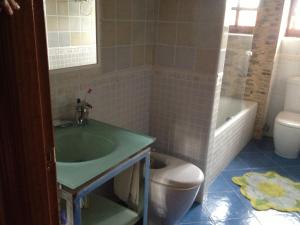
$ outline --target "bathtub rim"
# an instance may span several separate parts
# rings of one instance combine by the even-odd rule
[[[217,136],[233,124],[237,120],[243,116],[248,112],[251,110],[256,108],[256,114],[257,112],[258,103],[253,101],[245,100],[241,100],[242,104],[242,110],[238,113],[236,115],[232,116],[230,120],[227,121],[223,124],[220,127],[216,128],[214,136],[216,137]]]

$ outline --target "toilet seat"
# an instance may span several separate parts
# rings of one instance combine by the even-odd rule
[[[192,164],[176,158],[174,157],[154,152],[152,152],[151,157],[164,163],[165,167],[157,169],[151,169],[151,181],[157,183],[175,188],[179,188],[186,189],[193,188],[201,185],[204,179],[204,176],[201,170],[196,166]]]
[[[278,114],[276,118],[275,123],[278,123],[285,126],[293,128],[297,128],[300,129],[300,114],[284,111]]]

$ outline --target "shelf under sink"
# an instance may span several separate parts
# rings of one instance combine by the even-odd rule
[[[104,197],[93,194],[89,195],[89,207],[86,209],[82,209],[82,224],[85,225],[132,225],[136,223],[140,218],[138,213],[123,206],[108,199]]]

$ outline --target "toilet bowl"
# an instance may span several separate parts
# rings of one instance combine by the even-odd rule
[[[280,156],[286,158],[290,159],[294,159],[298,157],[299,152],[300,148],[300,114],[293,113],[284,111],[278,114],[275,120],[274,135],[275,153]]]
[[[279,113],[275,119],[274,130],[274,137],[275,153],[280,156],[285,158],[292,159],[297,158],[299,154],[300,148],[300,77],[294,77],[289,79],[288,78],[285,97],[284,111]]]
[[[175,225],[184,215],[192,205],[204,180],[204,176],[202,172],[199,168],[192,164],[176,158],[174,157],[152,152],[151,155],[151,169],[150,192],[149,225]]]

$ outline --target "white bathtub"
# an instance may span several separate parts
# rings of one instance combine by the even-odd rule
[[[218,115],[217,128],[215,132],[213,148],[213,161],[210,171],[211,176],[210,178],[211,182],[231,161],[245,146],[251,139],[253,135],[253,131],[254,125],[257,109],[257,103],[249,101],[243,101],[231,98],[225,97],[221,97],[219,105],[219,111]]]

